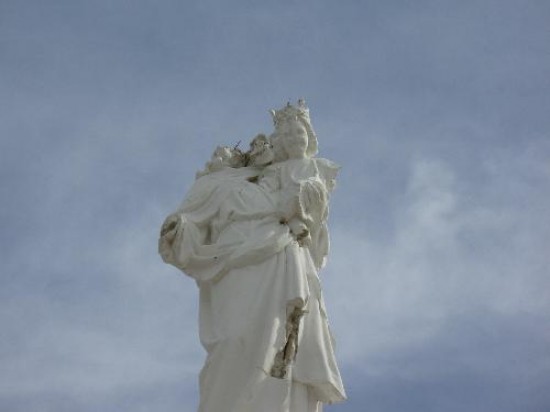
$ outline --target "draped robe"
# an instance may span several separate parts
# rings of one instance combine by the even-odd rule
[[[159,239],[159,251],[164,260],[195,279],[200,290],[199,328],[200,340],[207,352],[207,358],[200,375],[200,412],[321,412],[322,403],[333,403],[346,398],[334,353],[334,341],[330,332],[318,274],[328,251],[328,232],[326,228],[328,197],[338,168],[330,161],[323,159],[278,162],[262,170],[247,167],[237,169],[227,168],[198,178],[179,209],[169,217],[174,229]],[[293,204],[297,214],[306,224],[310,234],[307,244],[297,242],[284,221],[285,208]],[[283,376],[275,374],[277,363],[286,352],[291,329],[296,333],[296,351]],[[247,180],[259,176],[257,184]],[[292,318],[292,313],[300,313],[299,317]]]

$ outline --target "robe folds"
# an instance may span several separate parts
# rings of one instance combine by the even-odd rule
[[[267,185],[248,181],[267,171],[266,182],[272,176],[280,180],[286,166],[282,164],[260,170],[252,168],[227,168],[198,178],[180,208],[167,219],[173,229],[159,239],[159,251],[163,259],[195,279],[200,291],[199,328],[200,340],[207,352],[207,358],[200,375],[200,412],[320,412],[323,404],[343,401],[346,396],[334,354],[334,341],[330,331],[318,274],[328,250],[328,232],[326,228],[326,205],[337,167],[323,159],[310,159],[312,163],[307,167],[310,178],[300,175],[295,179],[295,195],[302,214],[309,216],[308,229],[313,236],[307,244],[299,243],[281,219],[281,199],[288,197],[291,184]],[[286,349],[289,339],[289,330],[297,331],[295,353],[283,377],[274,375],[273,371],[278,358]],[[293,323],[291,313],[302,314]],[[309,204],[314,197],[316,206]]]

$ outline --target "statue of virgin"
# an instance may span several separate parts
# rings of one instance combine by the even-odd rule
[[[329,250],[327,223],[329,198],[339,167],[329,160],[317,158],[317,140],[310,121],[309,111],[302,100],[296,106],[290,105],[271,111],[276,129],[270,137],[259,135],[252,141],[250,150],[244,153],[235,148],[217,148],[211,160],[201,172],[179,208],[167,217],[161,229],[159,251],[164,261],[175,266],[196,280],[200,293],[199,336],[208,355],[200,376],[200,412],[320,412],[323,404],[345,400],[345,393],[334,353],[334,341],[330,331],[319,276]]]

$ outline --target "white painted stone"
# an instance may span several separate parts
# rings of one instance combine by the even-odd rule
[[[276,130],[268,137],[260,134],[253,139],[250,150],[244,153],[235,148],[218,147],[197,178],[180,207],[165,219],[159,241],[159,251],[164,261],[175,266],[196,280],[200,293],[199,335],[208,355],[200,377],[200,412],[320,412],[323,404],[345,400],[345,393],[333,350],[334,342],[330,332],[318,274],[325,262],[329,249],[327,224],[328,202],[339,167],[329,160],[314,157],[317,152],[317,141],[305,103],[300,100],[297,106],[288,105],[280,110],[271,110]]]

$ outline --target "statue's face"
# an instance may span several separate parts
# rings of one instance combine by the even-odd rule
[[[272,162],[274,158],[273,148],[265,135],[259,135],[255,137],[251,144],[250,159],[250,165],[255,166],[264,166]]]
[[[282,140],[283,146],[288,155],[289,158],[302,158],[306,157],[306,152],[308,145],[308,137],[307,132],[304,126],[299,122],[293,122],[289,124],[285,134],[284,135]]]
[[[264,136],[262,135],[255,137],[251,144],[251,152],[255,154],[260,152],[264,150],[269,144],[268,139]]]

